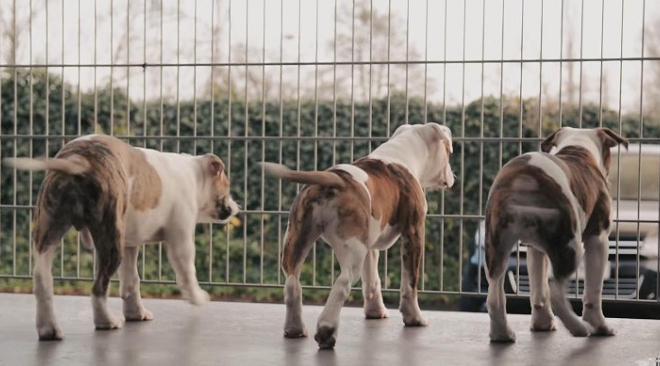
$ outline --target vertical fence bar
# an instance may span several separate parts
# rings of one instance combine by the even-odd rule
[[[248,149],[249,123],[249,105],[248,92],[249,68],[248,64],[249,58],[249,22],[249,2],[246,2],[246,18],[245,53],[245,59],[246,63],[245,70],[245,81],[244,104],[244,135],[245,139],[243,143],[244,147],[243,182],[244,180],[244,203],[243,207],[248,208],[248,173],[248,157],[249,153]],[[247,283],[247,225],[248,215],[246,212],[243,217],[245,224],[243,226],[243,284]]]
[[[603,63],[604,49],[604,43],[605,5],[604,0],[601,4],[601,28],[600,49],[600,53],[599,86],[599,113],[598,117],[599,123],[599,127],[603,127],[603,69],[604,61]]]
[[[641,145],[640,147],[638,157],[639,163],[637,169],[638,182],[637,191],[636,236],[637,240],[636,251],[636,265],[635,288],[639,289],[641,285],[640,280],[640,263],[641,259],[640,254],[640,242],[641,238],[640,231],[641,208],[642,176],[642,156]],[[642,8],[641,47],[640,76],[640,85],[639,98],[640,102],[639,111],[639,118],[640,122],[639,127],[639,133],[640,141],[643,141],[644,137],[644,105],[643,101],[644,93],[644,66],[645,44],[645,18],[646,0],[642,0]],[[640,300],[640,291],[636,291],[635,299]],[[658,298],[660,294],[655,293]]]
[[[78,73],[77,77],[78,81],[77,90],[77,135],[82,135],[82,118],[81,116],[82,110],[81,78],[81,69],[80,65],[81,61],[81,36],[82,32],[81,23],[81,0],[78,0],[77,4],[78,6],[78,35],[77,39],[78,53],[78,65],[77,69]],[[80,258],[81,256],[80,235],[77,235],[76,246],[77,255],[76,256],[76,278],[80,278]],[[31,123],[30,134],[32,134],[32,118]],[[32,147],[30,147],[30,154],[32,154]],[[32,205],[32,201],[30,197],[30,205]],[[32,187],[32,182],[30,182],[30,188]],[[31,195],[32,189],[30,189],[30,195]],[[32,63],[31,59],[29,63]]]
[[[181,120],[180,97],[180,90],[181,68],[180,64],[181,46],[181,0],[177,0],[177,17],[176,15],[177,27],[176,62],[176,107],[176,152],[179,153],[181,152]]]
[[[211,43],[210,47],[211,55],[210,82],[209,81],[210,97],[210,134],[211,138],[210,145],[210,151],[215,154],[215,93],[215,81],[214,76],[215,68],[215,37],[216,33],[215,18],[215,7],[216,1],[211,0]],[[209,244],[208,248],[209,252],[209,264],[208,282],[213,284],[213,257],[214,235],[214,225],[209,223]]]
[[[444,0],[444,16],[443,47],[443,71],[443,92],[442,103],[443,125],[447,126],[447,112],[446,107],[447,75],[447,22],[448,0]],[[439,290],[441,293],[444,289],[444,221],[440,228],[440,242],[439,265]],[[445,196],[443,191],[440,195],[440,199],[441,215],[444,215],[445,211]]]
[[[197,37],[198,15],[198,1],[196,0],[194,2],[194,16],[193,55],[193,62],[195,65],[193,68],[193,150],[192,154],[197,156],[197,138],[198,120],[197,97],[197,67],[196,65],[198,61],[197,56]]]
[[[466,127],[466,108],[465,104],[466,74],[466,64],[462,63],[461,88],[461,136],[463,140],[461,145],[460,162],[460,181],[463,182],[465,177],[465,163],[466,135],[465,131]],[[467,23],[467,2],[464,0],[463,5],[462,54],[462,60],[466,61]],[[462,234],[464,230],[464,220],[463,222],[465,199],[464,185],[461,183],[459,191],[459,215],[461,218],[459,221],[459,233]],[[461,258],[463,250],[463,236],[459,235],[458,242],[459,240],[458,261],[459,267],[458,280],[458,284],[459,291],[461,286],[462,266]]]
[[[480,139],[481,139],[479,152],[480,156],[479,172],[478,213],[479,217],[483,216],[483,188],[484,168],[483,164],[484,154],[484,131],[485,117],[484,113],[485,105],[484,89],[485,69],[485,65],[482,61],[481,66],[481,79],[480,92],[481,96],[480,107]],[[482,0],[482,37],[481,58],[484,59],[485,55],[485,22],[486,4],[485,0]],[[482,265],[481,260],[481,256],[477,247],[478,260],[477,283],[477,292],[481,292],[481,271],[480,269]],[[462,278],[459,282],[460,286],[459,288],[459,292],[463,292],[462,285]],[[476,228],[480,229],[481,225],[479,224]],[[462,271],[458,272],[462,274]]]
[[[160,24],[159,22],[160,29],[160,65],[160,88],[159,92],[160,98],[159,130],[159,145],[160,151],[163,151],[164,145],[164,93],[163,81],[164,79],[163,55],[164,25],[164,17],[163,15],[164,11],[163,0],[160,0]],[[162,242],[158,242],[158,282],[162,281],[162,270],[163,250],[163,246]]]
[[[125,135],[131,136],[131,117],[130,108],[131,104],[130,95],[130,66],[127,66],[126,69],[126,125],[127,123]],[[126,64],[130,65],[130,11],[131,5],[130,0],[127,0],[126,7],[127,7],[126,14]]]
[[[262,123],[261,136],[266,137],[266,92],[265,88],[266,72],[266,68],[265,64],[266,60],[266,1],[264,0],[262,2],[262,51],[262,60],[264,63],[262,66],[262,96]],[[263,214],[260,220],[260,270],[259,283],[264,285],[264,242],[265,238],[264,233],[264,217]],[[262,212],[265,212],[265,172],[262,165],[261,174],[261,203],[260,208]],[[266,141],[264,140],[261,144],[261,161],[266,161],[266,155],[265,151]]]
[[[229,0],[228,9],[228,63],[229,63],[227,75],[227,83],[228,113],[227,136],[231,138],[232,134],[232,80],[231,73],[232,69],[231,62],[232,48],[231,44],[232,24],[232,0]],[[228,283],[230,282],[229,274],[230,270],[230,264],[229,260],[230,256],[230,232],[228,229],[225,236],[226,242],[225,273],[225,282]],[[232,141],[228,138],[227,153],[227,175],[230,181],[231,181]],[[245,221],[243,221],[243,225],[245,225]]]
[[[16,231],[17,223],[17,194],[16,190],[17,184],[17,178],[18,172],[16,168],[13,168],[13,203],[14,207],[12,210],[12,220],[13,224],[12,237],[13,256],[12,265],[12,273],[15,277],[17,273],[17,235]],[[17,156],[17,146],[18,141],[16,137],[18,133],[17,125],[18,127],[18,68],[14,65],[13,72],[13,132],[14,136],[13,141],[13,158]],[[16,0],[13,0],[13,30],[17,29],[16,20],[17,16],[16,11]],[[18,64],[17,55],[17,48],[15,43],[13,49],[13,63]]]
[[[410,47],[409,49],[410,26],[410,0],[408,0],[406,4],[407,4],[406,13],[406,39],[405,72],[405,84],[404,88],[405,110],[405,117],[404,115],[405,124],[409,124],[409,62],[409,55]]]
[[[619,211],[620,213],[619,204],[617,206],[615,217],[616,248],[615,253],[615,299],[618,299],[619,293],[619,279],[620,275],[619,266],[619,243]],[[623,59],[620,62],[619,87],[618,123],[618,132],[620,133],[622,129],[622,120],[623,114],[622,107],[623,63]],[[624,20],[625,22],[625,2],[622,0],[621,13],[621,30],[620,34],[621,38],[620,51],[620,57],[623,58]],[[618,167],[617,172],[617,204],[620,200],[620,185],[621,177],[620,168],[621,164],[620,159],[617,159],[617,163]]]
[[[4,50],[3,43],[4,37],[0,37],[0,63],[2,62],[5,49]],[[0,98],[0,121],[2,121],[3,117],[2,98]],[[4,179],[0,179],[0,204],[3,203],[1,198],[2,196],[2,191],[3,185],[2,183]],[[2,228],[2,213],[0,210],[0,239],[3,233]],[[0,122],[0,140],[3,138],[3,132],[2,127]],[[0,78],[0,97],[2,94],[2,81]],[[2,248],[0,245],[0,260],[2,260]],[[0,162],[3,157],[2,154],[2,149],[0,149]],[[0,75],[4,73],[4,69],[0,67]]]
[[[147,102],[147,68],[146,66],[148,62],[147,57],[147,44],[148,40],[147,35],[147,30],[148,26],[147,19],[147,0],[143,0],[143,41],[144,39],[143,48],[143,70],[143,126],[144,148],[148,148],[147,137],[149,136],[147,118],[148,118],[147,109],[148,109]],[[147,250],[145,244],[141,249],[141,270],[140,274],[143,279],[146,277],[146,258]]]
[[[337,135],[337,17],[338,7],[337,0],[334,0],[334,16],[333,23],[334,27],[333,32],[333,99],[333,129],[332,133],[333,139],[333,150],[332,165],[336,165],[337,143],[336,139]],[[331,250],[331,283],[334,283],[335,275],[335,259],[334,250]]]
[[[319,109],[318,98],[318,72],[319,50],[319,4],[318,0],[316,1],[315,16],[315,55],[314,78],[314,132],[313,130],[314,143],[313,147],[314,151],[313,155],[314,159],[314,170],[318,170],[318,128]],[[316,286],[317,262],[317,246],[314,244],[313,251],[313,261],[314,265],[313,280],[313,285]]]
[[[578,98],[579,112],[578,125],[581,129],[582,125],[583,107],[583,62],[584,36],[584,0],[581,0],[581,10],[580,33],[580,57],[579,67],[580,65],[579,74],[579,92]],[[578,295],[578,286],[576,286],[576,298]]]
[[[562,97],[563,85],[563,54],[564,46],[563,42],[564,40],[564,10],[565,0],[562,0],[561,5],[560,28],[560,51],[559,74],[559,93],[558,97],[559,101],[559,127],[561,128],[563,125],[563,101]]]
[[[280,138],[278,144],[278,161],[281,165],[283,161],[283,125],[284,121],[283,106],[283,41],[284,37],[283,33],[284,15],[284,5],[283,0],[280,0],[280,23],[279,66],[279,108],[278,123],[279,121],[278,132]],[[279,266],[279,261],[282,256],[282,235],[281,231],[282,225],[282,215],[278,215],[278,268]],[[278,211],[282,211],[282,181],[278,179],[278,203],[277,205]],[[277,276],[278,284],[282,284],[281,271],[277,270]]]
[[[34,87],[33,70],[32,66],[33,62],[33,15],[32,0],[30,0],[29,3],[29,62],[30,65],[29,70],[29,132],[30,136],[29,143],[29,157],[32,159],[33,155],[34,139],[33,141],[34,131]],[[28,229],[28,275],[32,274],[32,237],[33,231]],[[29,173],[29,205],[33,207],[33,174],[31,170]],[[33,222],[33,211],[29,210],[29,222]],[[79,273],[79,260],[77,265]],[[79,25],[80,23],[80,13],[79,15]],[[80,12],[80,4],[79,6],[79,14]]]
[[[391,68],[390,62],[391,58],[391,30],[392,0],[389,0],[388,5],[388,21],[387,50],[387,97],[386,137],[389,137],[390,133],[391,121],[391,92],[390,94]],[[388,274],[388,269],[389,249],[386,248],[383,261],[384,263],[384,273],[383,277],[385,280],[381,287],[386,289],[389,287]],[[353,157],[352,150],[351,151],[351,158]]]
[[[423,118],[423,122],[428,123],[428,64],[426,61],[424,64],[423,103],[424,105]],[[424,60],[427,61],[428,59],[428,30],[429,10],[428,12],[429,4],[429,0],[425,0],[425,28]],[[421,291],[424,291],[426,286],[426,244],[424,244],[422,253],[421,264]],[[426,238],[423,239],[426,241]]]
[[[115,62],[114,47],[114,0],[111,0],[110,5],[110,63],[111,61],[110,74],[109,84],[110,92],[110,135],[114,135],[114,92],[114,66]]]

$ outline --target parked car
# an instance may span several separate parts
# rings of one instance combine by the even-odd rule
[[[607,317],[632,317],[660,319],[660,303],[658,299],[658,270],[660,266],[658,237],[660,202],[660,145],[631,144],[628,150],[613,148],[609,179],[612,198],[612,214],[613,224],[609,239],[609,254],[610,270],[606,274],[603,284],[603,311]],[[459,307],[461,311],[486,311],[485,300],[489,288],[484,269],[485,263],[485,252],[484,243],[485,223],[481,221],[470,249],[470,256],[465,266],[462,282],[462,292]],[[515,313],[529,313],[529,279],[526,264],[526,246],[517,244],[510,256],[505,281],[505,292],[522,296],[514,296],[507,302],[507,311]],[[576,311],[581,312],[581,299],[584,288],[584,269],[580,266],[567,289],[571,302]]]

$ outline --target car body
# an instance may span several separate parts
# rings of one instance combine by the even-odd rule
[[[606,316],[652,318],[660,319],[660,308],[658,280],[660,267],[658,234],[660,205],[660,145],[631,144],[628,149],[613,147],[609,178],[612,197],[612,228],[609,238],[609,256],[610,270],[606,272],[603,284],[603,309]],[[481,221],[471,246],[462,281],[462,294],[458,309],[465,311],[486,311],[485,302],[488,286],[485,270],[485,223]],[[526,263],[526,245],[519,244],[515,246],[509,259],[505,283],[505,293],[514,295],[507,307],[509,312],[529,313],[529,281]],[[568,287],[569,297],[576,310],[580,311],[582,293],[584,289],[584,270],[581,264]]]

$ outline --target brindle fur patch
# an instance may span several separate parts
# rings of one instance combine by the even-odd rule
[[[570,255],[568,245],[577,226],[577,221],[568,198],[563,195],[561,188],[557,182],[540,168],[528,164],[530,156],[524,155],[513,159],[502,168],[491,189],[486,209],[486,238],[486,259],[489,270],[496,274],[500,270],[499,266],[503,264],[499,259],[509,255],[507,246],[492,240],[499,240],[501,231],[507,228],[512,223],[522,224],[529,228],[533,228],[537,232],[538,236],[545,239],[546,243],[563,256],[568,256],[569,260],[562,260],[555,264],[553,260],[553,268],[556,274],[570,274],[575,268],[575,264]],[[510,208],[514,206],[554,209],[559,213],[554,219],[525,216],[518,213]],[[567,167],[559,161],[559,165],[565,172],[570,173]],[[554,161],[558,161],[552,155],[545,155]]]
[[[557,159],[560,159],[570,171],[569,177],[572,190],[588,220],[583,232],[584,237],[600,234],[603,230],[608,230],[610,226],[610,203],[611,201],[608,186],[608,182],[593,156],[584,148],[577,146],[567,146],[561,150],[555,155]],[[609,147],[605,148],[609,151]]]
[[[131,163],[129,174],[133,177],[133,183],[131,189],[131,194],[130,201],[133,208],[138,211],[143,211],[154,208],[158,205],[162,192],[162,183],[160,177],[153,166],[147,162],[146,157],[144,152],[133,148],[132,154],[133,156]]]

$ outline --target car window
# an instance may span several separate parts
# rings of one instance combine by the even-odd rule
[[[612,156],[609,179],[612,198],[617,199],[617,193],[621,193],[619,199],[624,200],[637,200],[638,196],[642,200],[658,200],[660,195],[660,186],[659,182],[660,172],[660,155],[654,154],[644,154],[639,155],[636,151],[632,153],[624,154],[620,155],[620,165],[618,161],[619,157],[614,153]],[[640,157],[641,159],[641,171],[640,168]]]

